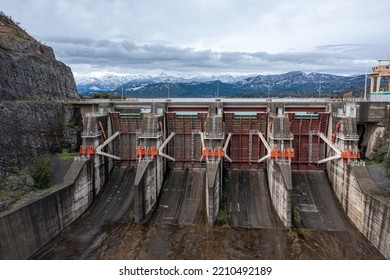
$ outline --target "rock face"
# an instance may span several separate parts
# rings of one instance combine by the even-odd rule
[[[9,100],[24,100],[28,99],[33,100],[61,100],[73,98],[77,98],[78,94],[71,69],[61,62],[56,61],[53,50],[49,47],[41,44],[29,35],[22,29],[5,16],[0,14],[0,101]]]
[[[39,156],[57,151],[64,147],[76,146],[77,141],[75,129],[79,121],[79,114],[70,106],[66,106],[61,101],[77,98],[78,94],[71,69],[63,63],[56,60],[52,49],[40,43],[29,35],[10,19],[0,12],[0,142],[0,179],[8,174],[9,169],[15,166],[22,167],[30,163]]]

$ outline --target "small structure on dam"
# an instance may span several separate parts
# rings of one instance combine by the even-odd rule
[[[390,102],[390,85],[389,81],[390,73],[390,60],[378,60],[379,65],[372,68],[371,78],[370,91],[370,101],[383,101]]]

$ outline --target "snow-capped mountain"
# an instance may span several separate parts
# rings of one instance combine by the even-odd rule
[[[239,85],[244,88],[251,88],[255,91],[259,92],[263,91],[282,92],[306,92],[322,90],[325,91],[351,91],[365,87],[364,86],[364,75],[352,76],[342,76],[319,73],[306,73],[298,71],[277,75],[259,75],[248,78],[238,82]]]
[[[114,94],[121,95],[123,90],[124,96],[135,97],[167,97],[169,93],[169,97],[212,97],[217,96],[226,97],[237,96],[241,97],[250,96],[263,96],[269,93],[272,96],[286,96],[284,95],[309,96],[320,91],[325,96],[333,96],[344,92],[351,91],[363,90],[364,86],[364,75],[350,76],[342,76],[319,73],[306,73],[297,71],[276,75],[215,75],[211,76],[199,75],[170,75],[163,73],[154,76],[130,75],[106,75],[99,77],[88,77],[76,76],[77,86],[81,94],[89,94],[97,92],[110,92]]]
[[[247,77],[250,75],[234,75],[230,74],[220,75],[213,75],[209,76],[205,75],[179,75],[181,74],[171,75],[164,73],[157,75],[140,75],[136,74],[128,75],[120,75],[110,74],[94,76],[75,74],[76,83],[80,94],[87,94],[99,92],[111,92],[123,85],[128,90],[136,90],[151,85],[167,83],[167,84],[186,83],[193,83],[195,82],[202,83],[219,80],[219,81],[227,83],[234,83]]]

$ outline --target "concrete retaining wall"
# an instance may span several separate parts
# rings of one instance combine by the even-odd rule
[[[74,162],[65,176],[63,183],[54,186],[41,194],[32,201],[11,210],[5,211],[0,214],[0,259],[27,259],[42,246],[47,242],[54,237],[83,213],[93,201],[92,167],[89,160],[88,161]]]
[[[291,226],[291,211],[292,207],[291,203],[292,188],[291,169],[291,165],[281,165],[272,159],[268,160],[267,168],[268,183],[270,191],[271,200],[274,207],[278,215],[282,222],[285,227],[290,228]]]
[[[377,193],[375,185],[366,167],[354,167],[343,163],[340,159],[337,163],[328,163],[328,175],[335,193],[343,209],[350,219],[359,230],[387,259],[390,259],[390,200],[382,197]]]
[[[155,205],[160,194],[162,188],[164,176],[164,160],[162,157],[158,157],[158,158],[152,161],[142,161],[138,163],[136,176],[134,186],[136,191],[135,198],[135,219],[137,223],[140,222],[148,215]]]

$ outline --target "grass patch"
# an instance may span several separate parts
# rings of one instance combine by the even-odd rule
[[[35,191],[31,191],[27,193],[26,193],[23,195],[16,201],[12,204],[11,209],[16,207],[26,201],[35,193],[37,192]]]
[[[13,198],[14,192],[7,188],[3,189],[0,189],[0,201],[3,201]]]
[[[377,195],[379,195],[381,197],[386,198],[390,198],[390,192],[378,192]]]
[[[222,199],[220,209],[218,213],[216,221],[216,225],[222,226],[228,224],[228,219],[229,217],[227,207],[227,188],[223,188]]]
[[[302,226],[302,223],[299,211],[299,207],[296,199],[293,196],[292,201],[292,216],[293,214],[292,220],[293,218],[292,222],[294,227],[298,228]]]
[[[75,152],[71,151],[68,149],[62,149],[61,153],[58,153],[57,156],[62,160],[73,160],[75,156],[78,156],[79,154],[79,152]]]
[[[216,221],[218,225],[223,225],[227,223],[228,221],[228,215],[227,210],[225,206],[225,205],[223,205],[224,207],[218,212],[217,219]]]
[[[4,210],[15,208],[17,206],[28,200],[36,191],[35,190],[29,191],[23,190],[19,190],[1,189],[0,192],[0,202],[4,202],[8,201],[9,204]]]

